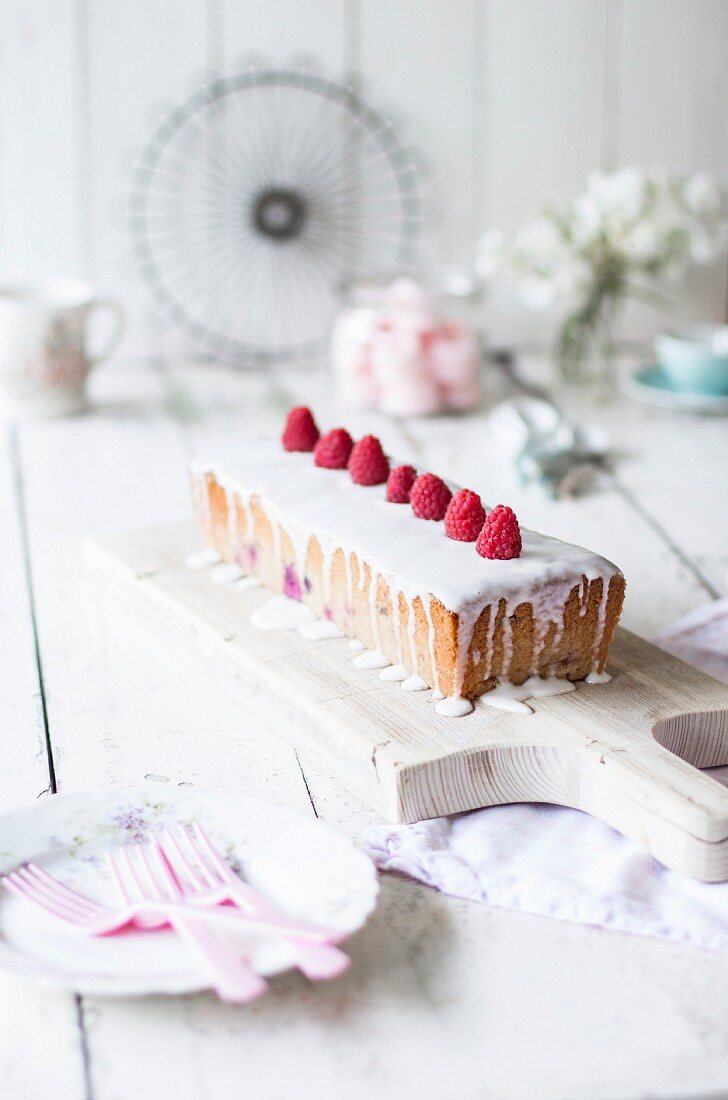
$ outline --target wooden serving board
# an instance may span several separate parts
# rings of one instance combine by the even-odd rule
[[[264,588],[244,590],[214,582],[206,572],[185,565],[186,554],[200,546],[197,532],[190,523],[103,538],[87,545],[87,559],[114,594],[169,631],[188,635],[219,668],[229,669],[245,690],[246,702],[275,720],[275,731],[296,744],[303,743],[325,754],[330,767],[345,784],[395,822],[414,821],[490,805],[527,801],[557,803],[587,811],[636,840],[669,867],[707,881],[728,880],[728,789],[697,769],[728,764],[728,687],[624,630],[618,630],[610,656],[611,684],[578,686],[575,693],[533,700],[534,715],[511,714],[478,704],[471,715],[457,719],[438,716],[428,692],[410,693],[379,679],[378,672],[356,669],[346,638],[309,642],[293,631],[264,631],[251,626],[250,613],[271,595]]]

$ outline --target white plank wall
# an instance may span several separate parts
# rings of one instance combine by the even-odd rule
[[[627,163],[662,163],[680,170],[710,169],[728,184],[728,14],[723,0],[448,0],[204,0],[5,0],[0,7],[0,280],[75,271],[93,278],[102,292],[119,296],[131,315],[123,353],[137,355],[183,349],[186,341],[158,322],[130,258],[122,207],[130,183],[131,151],[145,141],[160,103],[178,101],[205,68],[233,72],[241,55],[257,51],[278,65],[301,53],[315,54],[332,77],[358,70],[366,97],[375,105],[391,106],[403,120],[404,140],[421,150],[430,165],[425,194],[431,217],[424,251],[440,261],[468,260],[476,235],[490,223],[511,229],[548,202],[566,202],[593,169]],[[553,317],[529,314],[505,288],[489,304],[487,323],[495,341],[544,342],[553,328]],[[725,263],[691,274],[679,296],[678,317],[723,319],[726,299]],[[625,336],[645,335],[663,323],[656,313],[631,308],[625,319]]]

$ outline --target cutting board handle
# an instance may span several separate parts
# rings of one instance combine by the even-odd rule
[[[709,881],[722,881],[728,878],[728,789],[655,741],[623,748],[595,743],[581,750],[579,807],[605,821],[645,846],[655,857],[672,869]]]

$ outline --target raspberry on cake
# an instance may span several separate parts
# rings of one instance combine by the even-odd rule
[[[475,542],[485,521],[485,510],[478,494],[468,489],[461,489],[453,497],[448,505],[445,517],[445,535],[454,540],[468,542]]]
[[[380,442],[375,436],[367,435],[360,440],[354,445],[348,463],[348,470],[353,481],[357,484],[364,486],[372,486],[382,484],[387,481],[389,473],[389,463],[384,453]]]
[[[509,560],[520,556],[522,549],[522,542],[520,528],[517,518],[510,507],[499,504],[486,516],[485,521],[476,542],[476,550],[482,557],[492,559]]]
[[[451,491],[442,479],[431,473],[425,473],[415,480],[410,495],[410,501],[414,515],[421,519],[439,521],[444,518],[452,495]]]
[[[348,431],[342,428],[337,428],[330,431],[320,438],[314,448],[314,461],[317,466],[332,469],[342,469],[346,468],[353,446],[353,441]]]
[[[412,486],[416,478],[415,468],[409,465],[400,465],[391,470],[387,481],[386,500],[391,503],[405,504],[410,502],[410,494]]]
[[[285,450],[296,452],[307,452],[312,451],[319,437],[319,432],[310,409],[306,407],[296,407],[289,411],[282,436],[282,443]]]
[[[205,542],[227,560],[254,574],[269,588],[303,601],[313,612],[449,697],[471,700],[505,682],[520,684],[534,676],[579,680],[603,672],[626,586],[620,569],[596,554],[519,527],[511,510],[501,505],[488,514],[475,544],[452,537],[441,522],[423,522],[418,516],[443,519],[450,503],[451,489],[432,473],[413,482],[411,508],[385,507],[389,466],[378,440],[369,435],[354,446],[346,469],[315,468],[312,454],[290,452],[275,439],[240,442],[233,462],[194,462],[191,467],[193,495]],[[448,528],[471,535],[479,514],[468,491],[456,491]]]

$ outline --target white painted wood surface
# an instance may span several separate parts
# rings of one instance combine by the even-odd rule
[[[194,782],[229,793],[246,791],[314,812],[355,836],[375,818],[305,750],[296,754],[188,647],[169,637],[163,643],[125,618],[109,614],[83,579],[79,547],[85,537],[189,516],[183,462],[193,451],[226,449],[245,432],[275,429],[286,402],[304,398],[314,404],[323,422],[379,431],[391,449],[459,480],[487,484],[531,525],[591,546],[620,561],[629,580],[625,624],[644,635],[725,588],[728,536],[722,474],[728,462],[726,422],[644,410],[620,400],[594,408],[581,399],[570,404],[610,428],[619,456],[614,477],[602,476],[593,494],[578,502],[553,503],[516,483],[512,469],[489,436],[484,412],[469,418],[392,422],[369,416],[344,416],[330,406],[324,379],[280,379],[276,395],[258,378],[246,379],[195,366],[116,362],[100,370],[92,382],[95,412],[79,419],[10,425],[0,481],[2,636],[0,805],[36,799],[50,786],[38,676],[42,672],[50,742],[59,790],[70,790],[155,776],[171,783]],[[250,1010],[236,1010],[206,997],[117,1002],[52,995],[0,978],[0,1079],[9,1098],[63,1096],[63,1100],[196,1100],[240,1094],[262,1099],[368,1100],[409,1094],[432,1100],[458,1095],[463,1100],[630,1100],[721,1096],[728,1074],[728,958],[670,944],[560,923],[449,899],[401,879],[383,877],[381,905],[370,924],[352,944],[353,968],[341,982],[313,988],[293,974],[274,983],[270,996]],[[39,663],[36,659],[21,553],[29,550],[29,580],[36,611]],[[491,378],[488,404],[505,391]]]
[[[364,95],[376,106],[391,105],[403,120],[403,135],[431,164],[425,191],[431,226],[424,253],[443,262],[469,260],[475,236],[492,223],[510,230],[547,203],[567,202],[592,169],[658,161],[681,171],[711,170],[728,184],[726,125],[728,27],[723,0],[416,0],[145,0],[4,0],[0,8],[0,280],[75,272],[93,277],[102,293],[120,296],[131,319],[123,350],[126,355],[185,349],[185,339],[157,318],[131,259],[122,208],[130,185],[133,150],[145,143],[160,107],[180,100],[205,69],[234,72],[241,56],[257,53],[282,66],[301,53],[317,55],[328,75],[361,72]],[[544,342],[553,327],[553,316],[529,313],[505,288],[488,305],[487,324],[495,342]],[[691,274],[677,306],[684,319],[723,319],[726,299],[726,264]],[[641,308],[628,311],[625,334],[643,336],[664,324],[660,315]]]

